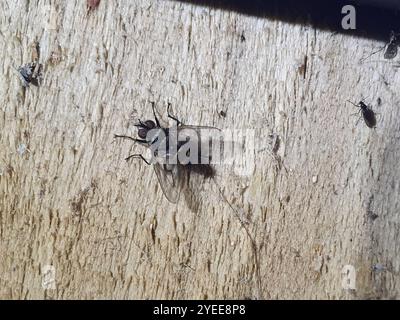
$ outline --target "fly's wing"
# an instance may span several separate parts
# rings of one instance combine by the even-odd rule
[[[387,47],[387,48],[384,54],[384,58],[387,59],[392,59],[396,57],[398,51],[398,47],[396,43],[391,42]]]
[[[186,182],[186,172],[178,165],[170,165],[170,169],[167,169],[166,164],[155,163],[153,166],[157,176],[159,183],[164,194],[167,199],[172,203],[177,203],[179,199],[181,191]]]

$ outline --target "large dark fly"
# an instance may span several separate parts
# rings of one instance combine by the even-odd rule
[[[138,121],[140,122],[134,126],[138,127],[138,139],[124,135],[115,135],[116,138],[121,138],[128,139],[145,146],[151,150],[151,159],[147,160],[142,154],[132,154],[125,159],[139,158],[147,164],[153,164],[159,183],[164,194],[169,201],[173,203],[177,203],[179,199],[181,191],[187,184],[191,172],[202,176],[209,179],[215,175],[215,170],[211,164],[211,154],[208,148],[203,148],[208,141],[203,141],[203,137],[206,133],[208,137],[212,136],[212,132],[217,133],[221,130],[214,127],[203,126],[185,125],[170,113],[170,105],[168,105],[167,113],[169,118],[175,121],[175,126],[169,127],[165,124],[157,117],[154,104],[152,106],[154,120]],[[194,155],[193,148],[188,148],[188,146],[197,146],[197,151]]]

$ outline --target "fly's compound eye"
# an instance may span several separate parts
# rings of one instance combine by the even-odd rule
[[[144,124],[150,129],[156,128],[155,127],[155,123],[151,120],[146,120]]]
[[[148,133],[148,129],[144,128],[140,128],[138,131],[138,136],[142,139],[146,139],[147,133]]]

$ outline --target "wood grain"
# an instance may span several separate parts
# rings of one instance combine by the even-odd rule
[[[88,13],[85,2],[21,1],[1,1],[0,8],[0,59],[0,197],[0,297],[14,299],[49,299],[242,298],[260,299],[317,298],[331,299],[400,298],[399,194],[399,71],[379,54],[360,64],[361,59],[382,45],[378,42],[316,30],[309,26],[292,24],[172,1],[101,1],[98,8]],[[169,101],[176,115],[187,123],[215,126],[224,129],[251,129],[255,134],[255,169],[249,177],[226,174],[231,168],[224,168],[218,176],[218,187],[210,182],[204,183],[198,197],[200,205],[197,211],[191,210],[183,199],[175,206],[164,198],[152,169],[139,161],[127,163],[123,160],[130,152],[143,150],[129,142],[113,140],[113,134],[135,134],[134,121],[151,117],[150,101],[155,101],[161,114]],[[35,40],[40,44],[40,62],[44,64],[44,81],[41,87],[30,87],[24,91],[14,68],[31,61]],[[363,96],[379,114],[377,128],[373,131],[351,114],[358,111],[345,100],[358,102]],[[357,271],[356,290],[343,290],[341,268],[352,264]],[[55,267],[54,287],[43,286],[45,266]],[[220,197],[219,187],[236,212]],[[281,145],[273,151],[277,135]]]

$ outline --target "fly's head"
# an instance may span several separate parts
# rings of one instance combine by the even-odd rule
[[[363,110],[369,109],[368,108],[368,106],[362,101],[360,101],[358,105],[358,107],[362,109]]]
[[[143,140],[145,140],[148,145],[151,145],[155,143],[159,138],[160,133],[163,132],[162,128],[158,127],[155,122],[151,120],[147,120],[143,122],[139,120],[139,123],[135,125],[138,129],[138,137]]]

